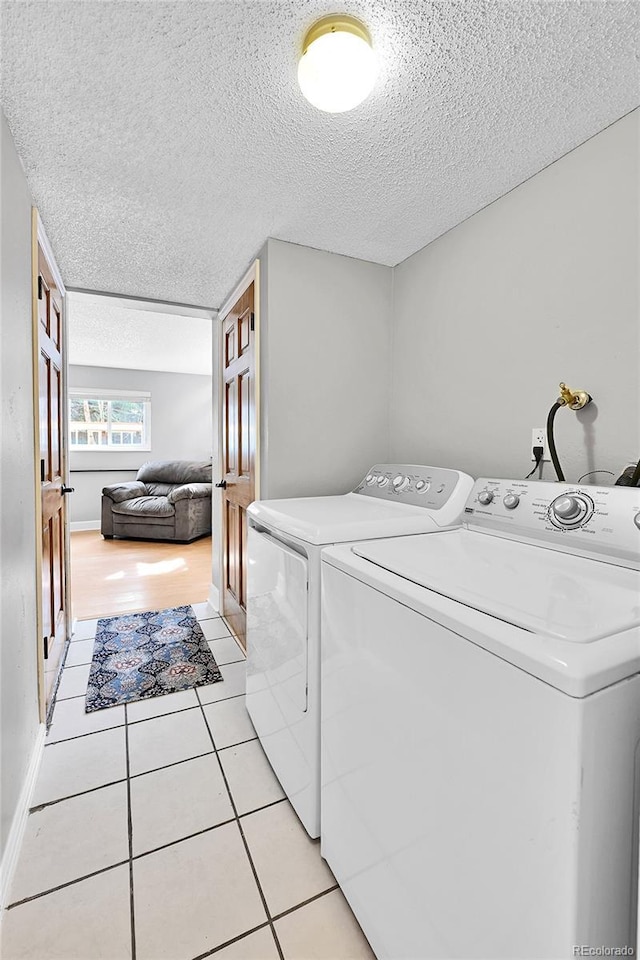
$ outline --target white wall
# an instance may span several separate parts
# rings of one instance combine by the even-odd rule
[[[272,498],[340,493],[350,489],[373,462],[386,459],[388,450],[389,368],[391,324],[392,271],[388,267],[272,239],[267,242],[267,264],[261,253],[261,314],[260,318],[262,398],[261,496]]]
[[[1,295],[1,354],[2,435],[0,462],[2,496],[0,502],[0,578],[2,586],[1,632],[0,636],[1,696],[0,749],[1,759],[0,835],[1,851],[4,856],[9,832],[36,740],[39,724],[37,693],[36,554],[34,431],[33,426],[31,289],[31,196],[4,115],[0,114],[2,216],[0,277]]]
[[[619,473],[624,465],[639,456],[638,261],[639,194],[638,143],[640,113],[635,111],[399,265],[394,272],[394,337],[390,445],[391,458],[445,464],[479,475],[518,477],[528,474],[531,427],[543,426],[561,380],[591,393],[596,402],[579,414],[560,409],[556,418],[558,448],[566,477],[572,480],[597,467]],[[553,480],[552,466],[547,465],[544,476]]]
[[[70,454],[71,484],[76,490],[70,498],[70,522],[99,521],[101,508],[101,491],[104,486],[124,480],[134,480],[136,471],[145,461],[171,459],[209,460],[213,452],[212,417],[212,377],[203,375],[69,365],[69,387],[89,387],[118,390],[151,392],[151,450],[143,451],[138,450],[110,452],[77,451]],[[90,474],[76,471],[96,470]]]

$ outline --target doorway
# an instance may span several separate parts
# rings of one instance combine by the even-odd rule
[[[133,299],[75,290],[68,293],[68,384],[69,476],[74,492],[69,504],[72,608],[74,619],[81,620],[207,601],[211,582],[212,538],[208,536],[186,543],[147,539],[104,539],[101,532],[102,488],[134,482],[141,466],[148,461],[211,461],[214,449],[212,414],[212,310]]]

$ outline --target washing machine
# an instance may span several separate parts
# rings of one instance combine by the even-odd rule
[[[461,528],[432,538],[417,536],[330,548],[322,556],[322,850],[379,960],[562,958],[581,956],[635,956],[638,854],[640,703],[640,489],[481,479],[473,487]]]
[[[247,643],[247,707],[262,746],[282,786],[309,835],[315,838],[320,834],[320,597],[321,551],[328,545],[359,540],[440,532],[457,525],[474,480],[455,470],[420,465],[376,464],[351,493],[337,496],[258,501],[248,507]]]

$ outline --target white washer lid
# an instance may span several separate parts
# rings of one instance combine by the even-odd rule
[[[587,643],[625,630],[640,624],[640,572],[601,562],[468,530],[457,530],[426,541],[419,536],[355,546],[352,551],[358,556],[407,580],[494,617],[537,634],[578,643]]]
[[[248,513],[255,521],[312,544],[323,545],[436,531],[443,529],[436,521],[437,511],[404,503],[382,501],[353,493],[344,495],[259,501],[252,503],[248,508]]]

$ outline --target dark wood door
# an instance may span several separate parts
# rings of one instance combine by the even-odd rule
[[[245,646],[246,628],[247,521],[246,509],[255,497],[255,453],[256,449],[254,287],[252,281],[223,320],[222,332],[223,434],[223,451],[222,480],[227,486],[222,490],[223,498],[223,611],[240,642]]]
[[[66,596],[65,528],[65,496],[63,492],[65,476],[63,366],[64,333],[63,322],[63,294],[54,278],[55,272],[38,242],[37,314],[38,348],[38,395],[39,460],[42,527],[42,640],[44,650],[44,694],[47,713],[51,702],[67,635]]]

